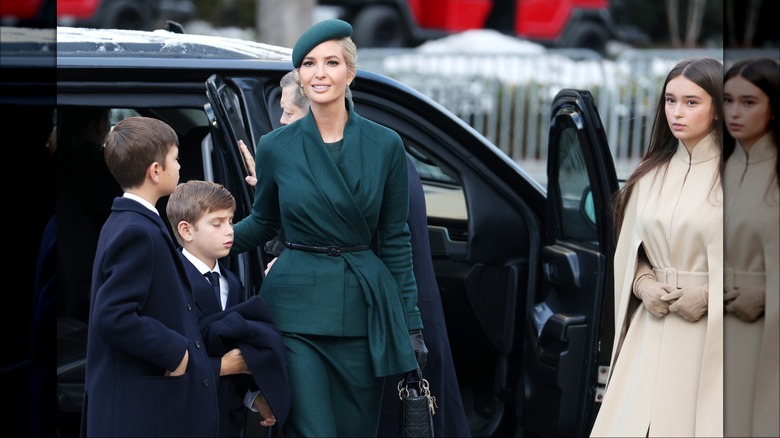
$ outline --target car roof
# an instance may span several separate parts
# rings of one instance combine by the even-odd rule
[[[0,26],[0,52],[4,55],[14,55],[19,54],[30,55],[53,56],[56,52],[56,32],[52,29],[24,28],[18,27]]]
[[[7,27],[0,27],[0,38],[2,53],[50,55],[55,53],[59,56],[70,56],[152,57],[169,58],[174,57],[193,58],[254,59],[287,61],[291,59],[291,49],[284,47],[227,37],[206,35],[184,34],[164,30],[146,31],[65,27],[57,27],[56,32],[51,29],[38,29]]]

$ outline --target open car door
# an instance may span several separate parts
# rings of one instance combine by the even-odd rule
[[[216,180],[221,181],[234,195],[236,200],[235,223],[250,214],[255,189],[245,182],[244,178],[248,173],[248,169],[238,146],[238,140],[242,140],[253,153],[255,141],[244,121],[248,116],[241,102],[243,97],[236,87],[229,86],[228,81],[217,75],[211,75],[206,82],[206,91],[208,103],[204,104],[204,110],[209,120],[211,144],[204,143],[202,152],[205,163],[209,163],[212,174],[206,173],[206,179],[214,179],[215,175],[219,176]],[[262,272],[258,267],[265,264],[259,250],[239,255],[231,255],[227,263],[231,264],[236,263],[240,266],[235,271],[244,285],[244,300],[253,294],[258,289],[262,278]]]
[[[611,197],[619,186],[612,157],[593,97],[588,91],[565,89],[558,93],[552,105],[548,144],[548,190],[545,217],[546,224],[541,253],[543,277],[539,289],[529,295],[528,307],[530,316],[526,333],[524,364],[525,382],[523,406],[524,428],[530,436],[588,436],[599,407],[613,340],[613,284],[612,261],[616,235],[611,214]],[[557,430],[550,430],[550,424],[556,425]]]

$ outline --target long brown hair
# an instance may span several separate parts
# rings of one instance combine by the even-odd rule
[[[712,97],[712,109],[714,117],[711,123],[710,132],[714,137],[717,145],[722,148],[723,140],[723,70],[721,62],[713,58],[703,57],[683,60],[674,66],[665,79],[658,101],[653,122],[648,151],[624,185],[614,196],[613,213],[618,231],[622,225],[625,207],[635,185],[640,178],[659,167],[666,166],[677,151],[678,140],[673,134],[667,123],[665,112],[665,96],[667,84],[673,79],[681,75],[706,91]]]
[[[729,68],[724,77],[724,83],[733,77],[740,76],[751,83],[762,91],[768,96],[771,114],[768,129],[772,136],[773,143],[776,149],[780,140],[780,63],[776,60],[769,58],[752,58],[742,60],[735,63]],[[724,163],[733,152],[736,145],[735,139],[726,131],[724,135]],[[775,158],[775,182],[780,187],[780,155]]]

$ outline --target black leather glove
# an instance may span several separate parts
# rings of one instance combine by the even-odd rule
[[[424,368],[427,360],[428,350],[423,339],[422,330],[413,330],[409,332],[410,339],[416,358],[420,371]]]

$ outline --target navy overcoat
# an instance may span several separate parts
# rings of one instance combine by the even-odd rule
[[[87,345],[86,386],[82,416],[82,435],[101,437],[118,436],[214,436],[218,434],[218,410],[217,383],[201,335],[189,280],[182,260],[168,230],[159,215],[132,199],[121,197],[114,200],[111,213],[101,231],[94,264]],[[166,378],[165,371],[177,369],[186,350],[190,355],[185,375]]]

